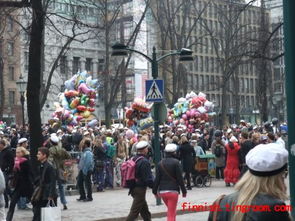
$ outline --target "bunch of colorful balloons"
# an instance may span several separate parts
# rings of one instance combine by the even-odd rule
[[[196,93],[192,91],[192,92],[187,94],[185,98],[183,97],[178,99],[178,101],[174,106],[168,113],[168,122],[169,124],[178,125],[178,124],[185,125],[188,129],[189,132],[194,132],[194,129],[198,128],[201,121],[205,121],[205,122],[209,121],[209,117],[214,115],[217,113],[213,112],[214,106],[214,104],[206,99],[206,95],[205,94],[201,92],[197,95]]]
[[[141,129],[146,128],[146,126],[143,122],[145,121],[142,121],[149,118],[149,114],[151,110],[151,109],[146,102],[145,102],[140,98],[135,98],[130,108],[126,108],[125,111],[126,118],[128,119],[127,122],[128,127],[133,127],[131,126],[137,125],[141,127]],[[150,123],[150,120],[146,122]],[[140,122],[140,126],[139,124]]]
[[[2,121],[0,121],[0,130],[4,130],[6,127],[6,123]]]
[[[99,85],[98,79],[92,79],[92,76],[89,76],[86,71],[76,74],[71,78],[65,82],[65,91],[59,95],[59,102],[54,103],[57,110],[53,113],[52,118],[49,123],[57,123],[63,125],[76,125],[83,119],[87,120],[93,115],[92,113],[95,111],[94,105],[95,107],[96,91]],[[95,125],[96,119],[92,119],[88,124]]]

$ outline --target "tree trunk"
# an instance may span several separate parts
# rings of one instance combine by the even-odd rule
[[[4,81],[4,64],[3,59],[4,58],[0,57],[0,120],[4,119],[3,118],[4,106],[5,102],[5,98]]]
[[[224,81],[222,85],[222,93],[221,110],[221,125],[222,127],[226,126],[228,120],[227,119],[227,82]]]
[[[27,95],[27,105],[29,122],[30,138],[30,153],[32,161],[32,167],[34,175],[36,175],[38,171],[37,165],[37,154],[38,148],[42,146],[43,139],[42,138],[41,124],[40,109],[40,88],[41,59],[42,35],[44,28],[44,15],[41,2],[40,0],[33,0],[31,1],[33,13],[32,19],[31,34],[29,50],[29,70],[28,74]]]

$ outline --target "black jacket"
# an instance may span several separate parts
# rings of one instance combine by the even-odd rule
[[[41,163],[40,168],[40,179],[41,179],[44,169],[45,168],[46,168],[45,173],[44,180],[41,184],[41,186],[43,189],[42,196],[42,200],[48,200],[49,197],[53,198],[57,197],[56,188],[56,171],[51,164],[46,161],[47,162]],[[38,185],[40,185],[40,181],[39,180]]]
[[[187,142],[188,143],[181,144],[179,150],[180,154],[180,158],[182,162],[183,167],[183,171],[186,172],[192,172],[194,166],[196,155],[194,148]]]
[[[245,159],[248,152],[255,146],[253,142],[249,140],[245,141],[245,142],[241,144],[241,147],[239,151],[239,157],[241,164],[245,164]]]
[[[275,206],[281,206],[286,204],[281,200],[269,195],[261,193],[255,196],[251,204],[253,206],[258,206],[269,207],[270,211],[258,211],[254,208],[249,210],[245,213],[243,221],[290,221],[289,212],[274,211]],[[220,203],[220,210],[222,211],[217,212],[217,219],[215,220],[222,221],[230,221],[234,219],[232,219],[233,211],[230,210],[235,210],[235,208],[232,209],[231,205],[237,205],[238,192],[235,192],[224,197],[224,198]],[[213,212],[210,212],[208,220],[210,221],[213,220]],[[240,210],[237,206],[236,208]],[[251,205],[246,205],[249,206]]]
[[[14,179],[16,179],[16,182],[15,191],[19,191],[21,196],[24,197],[31,198],[33,191],[33,177],[31,165],[29,159],[28,160],[21,163],[20,166],[20,170],[14,171]]]
[[[180,192],[180,187],[183,194],[187,193],[184,183],[180,164],[179,160],[176,159],[171,156],[168,155],[167,157],[160,161],[158,165],[157,166],[156,173],[156,177],[154,182],[153,193],[154,194],[156,195],[158,191],[166,191],[171,190]]]
[[[4,148],[0,153],[0,165],[1,169],[5,176],[6,176],[12,173],[14,165],[14,156],[11,150],[7,148]]]
[[[152,188],[153,186],[153,176],[152,174],[150,162],[148,160],[144,155],[136,155],[134,158],[135,161],[138,157],[143,156],[143,159],[138,160],[136,164],[135,171],[136,184],[134,185],[137,187],[148,187]]]

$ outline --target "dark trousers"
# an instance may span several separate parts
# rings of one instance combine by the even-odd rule
[[[87,198],[90,199],[92,199],[92,192],[91,175],[91,171],[88,171],[87,175],[84,175],[82,171],[83,170],[80,170],[78,175],[78,179],[77,183],[79,191],[80,197],[80,199],[86,199],[85,188],[86,187],[87,194]]]
[[[4,175],[6,187],[4,191],[5,209],[6,208],[10,207],[9,206],[9,198],[11,195],[11,191],[8,184],[8,174],[3,173],[5,174]]]
[[[34,213],[32,221],[41,221],[41,209],[42,207],[46,207],[48,204],[48,200],[41,200],[41,201],[34,203],[33,208],[33,215]],[[53,198],[55,199],[53,200],[56,207],[57,205],[57,198]],[[51,206],[53,206],[52,204]]]
[[[7,213],[6,221],[12,221],[15,209],[15,207],[17,203],[20,198],[20,191],[16,190],[15,190],[12,195],[11,200],[9,207],[9,209]]]
[[[216,179],[221,179],[219,178],[224,179],[224,175],[223,170],[224,172],[224,167],[216,167]]]
[[[191,187],[191,173],[189,172],[185,172],[185,177],[187,186],[186,184],[186,186],[189,188]]]
[[[139,214],[140,214],[143,220],[146,221],[150,221],[151,219],[151,214],[148,207],[146,200],[146,188],[142,187],[135,187],[135,188],[131,190],[131,195],[133,198],[133,202],[131,207],[130,212],[127,218],[126,217],[126,221],[132,221],[136,220]]]

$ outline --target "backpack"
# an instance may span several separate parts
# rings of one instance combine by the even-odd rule
[[[222,154],[222,150],[221,146],[217,145],[219,146],[216,146],[214,153],[216,157],[220,157]]]
[[[121,166],[121,186],[125,188],[133,188],[135,185],[136,180],[135,175],[136,164],[139,160],[144,158],[142,155],[135,160],[132,158],[127,161],[123,162]]]
[[[108,145],[108,147],[106,151],[107,158],[108,157],[111,159],[115,156],[116,152],[116,147],[113,145]]]

